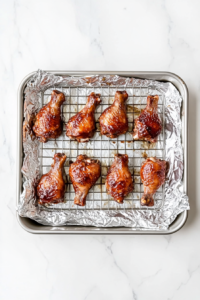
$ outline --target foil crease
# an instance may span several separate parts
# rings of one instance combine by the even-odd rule
[[[189,200],[187,195],[182,192],[183,188],[182,178],[183,174],[183,151],[181,143],[181,115],[180,115],[182,99],[177,89],[170,83],[124,77],[113,75],[83,77],[57,76],[53,74],[38,70],[28,83],[25,91],[23,137],[24,157],[22,170],[23,176],[23,189],[17,209],[20,216],[30,218],[42,224],[54,226],[71,225],[75,225],[105,227],[112,227],[121,226],[144,229],[167,230],[168,226],[174,221],[178,214],[189,209]],[[48,210],[37,205],[35,191],[35,187],[39,179],[39,170],[40,168],[38,156],[39,141],[32,136],[31,125],[32,116],[39,110],[40,92],[52,87],[82,87],[120,86],[125,89],[127,86],[140,87],[144,87],[157,90],[165,95],[165,139],[166,159],[169,163],[169,169],[165,186],[165,195],[164,202],[160,209],[156,210],[83,210],[56,210]]]

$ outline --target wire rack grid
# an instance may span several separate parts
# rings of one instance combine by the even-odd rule
[[[150,88],[146,88],[127,86],[125,88],[122,86],[94,88],[82,87],[63,87],[62,88],[52,87],[41,94],[41,107],[45,105],[50,99],[51,93],[53,89],[57,89],[65,94],[65,101],[62,107],[62,117],[64,121],[64,126],[62,135],[57,139],[50,139],[46,144],[40,143],[39,155],[40,161],[40,171],[41,175],[47,173],[50,169],[54,154],[59,152],[67,154],[67,159],[65,165],[65,171],[67,178],[65,197],[65,202],[48,206],[44,209],[57,210],[76,210],[80,209],[89,210],[114,210],[147,209],[154,210],[160,208],[164,199],[164,185],[157,191],[154,197],[154,207],[145,207],[140,205],[140,200],[143,193],[143,187],[140,177],[140,169],[143,162],[147,157],[157,157],[164,160],[165,154],[164,129],[164,103],[165,99],[164,94]],[[74,205],[74,199],[75,193],[69,175],[69,167],[70,163],[75,161],[79,154],[85,154],[90,157],[95,159],[99,159],[101,163],[101,176],[96,183],[90,190],[87,198],[85,207]],[[101,102],[95,112],[96,125],[97,129],[93,138],[88,143],[80,143],[69,139],[66,135],[65,125],[69,119],[83,108],[86,102],[88,95],[92,92],[101,93]],[[113,201],[112,197],[107,194],[105,186],[105,181],[108,170],[114,159],[114,155],[118,153],[129,155],[129,168],[134,180],[134,190],[124,200],[123,205]],[[127,103],[127,113],[129,125],[128,132],[114,139],[110,139],[105,136],[100,135],[99,117],[104,110],[113,103],[114,97],[117,90],[126,90],[129,96]],[[159,136],[157,142],[152,144],[142,141],[133,141],[132,135],[134,123],[133,121],[146,106],[146,99],[149,94],[159,95],[158,112],[160,118],[162,122],[162,132]]]

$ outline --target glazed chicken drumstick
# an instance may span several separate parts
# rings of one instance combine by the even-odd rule
[[[158,102],[159,98],[156,94],[156,96],[148,96],[147,99],[147,104],[146,108],[142,111],[139,117],[135,119],[135,125],[133,133],[133,139],[136,140],[145,140],[151,142],[156,142],[158,136],[161,132],[162,128],[161,121],[159,118],[157,111],[158,107]]]
[[[154,205],[154,201],[153,196],[155,193],[159,188],[165,182],[166,166],[166,161],[151,157],[146,159],[141,168],[140,173],[141,179],[143,183],[144,187],[144,193],[141,200],[141,205],[144,206],[152,206]]]
[[[63,202],[64,198],[65,188],[65,182],[63,177],[64,173],[64,165],[66,158],[66,154],[56,153],[54,156],[54,161],[49,172],[41,177],[41,178],[37,187],[37,195],[39,199],[38,203],[42,205],[50,203],[58,203]]]
[[[100,98],[100,94],[95,94],[93,91],[88,97],[87,102],[84,108],[78,113],[75,116],[71,117],[66,125],[66,135],[71,139],[75,139],[79,142],[87,142],[94,135],[96,128],[95,118],[94,115],[96,107],[98,106],[101,101]]]
[[[51,95],[51,99],[49,103],[44,106],[38,113],[36,116],[36,119],[34,123],[33,130],[36,136],[39,138],[40,142],[47,142],[48,139],[53,138],[58,138],[62,133],[63,127],[63,123],[61,117],[61,113],[60,108],[62,104],[65,100],[65,98],[64,94],[56,90],[53,90]]]
[[[114,161],[109,170],[106,179],[106,183],[105,183],[108,194],[109,194],[113,197],[115,201],[119,203],[123,203],[123,199],[133,190],[133,181],[128,166],[128,155],[124,154],[124,155],[120,154],[116,154],[115,157]]]
[[[101,135],[105,135],[110,138],[115,138],[122,134],[126,133],[128,129],[128,118],[127,118],[125,102],[128,98],[128,94],[124,91],[117,91],[115,95],[115,98],[113,104],[104,111],[101,115],[99,120],[100,120]]]
[[[69,172],[70,178],[72,182],[75,192],[74,204],[81,206],[85,206],[86,200],[87,195],[92,186],[96,183],[101,174],[101,170],[100,163],[98,160],[91,159],[86,156],[88,155],[79,155],[76,161],[70,165]]]

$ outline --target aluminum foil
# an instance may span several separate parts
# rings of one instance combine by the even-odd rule
[[[149,80],[145,80],[112,75],[84,77],[73,77],[57,76],[53,74],[38,70],[28,83],[25,91],[23,136],[24,158],[22,170],[23,176],[23,191],[21,195],[20,202],[17,209],[20,216],[30,218],[42,224],[54,226],[71,225],[76,225],[106,227],[123,226],[143,229],[166,230],[170,224],[174,221],[178,214],[189,209],[189,203],[188,196],[182,192],[183,188],[182,178],[183,174],[183,151],[181,143],[181,121],[180,112],[182,99],[177,89],[170,83],[166,83]],[[32,116],[38,111],[40,102],[41,92],[53,87],[98,87],[107,86],[114,87],[119,85],[126,90],[127,86],[147,88],[160,91],[165,97],[165,110],[164,114],[165,122],[165,158],[169,163],[169,169],[165,185],[165,195],[163,205],[158,210],[143,210],[139,209],[125,210],[48,210],[38,205],[35,193],[35,188],[40,176],[39,150],[39,142],[32,134],[31,128],[32,124]]]

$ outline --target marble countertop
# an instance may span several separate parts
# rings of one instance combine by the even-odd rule
[[[60,300],[64,299],[75,300],[122,300],[147,300],[180,300],[200,300],[200,230],[199,205],[200,191],[198,185],[200,164],[198,154],[200,147],[200,140],[198,132],[200,107],[198,99],[200,91],[200,20],[199,16],[200,2],[195,0],[162,0],[121,1],[107,0],[43,0],[9,0],[0,2],[0,35],[1,41],[0,54],[0,86],[2,91],[0,117],[0,184],[1,188],[0,215],[1,224],[0,235],[1,244],[0,249],[1,266],[0,279],[1,285],[0,298],[5,300],[42,299]],[[82,70],[169,71],[177,74],[184,79],[188,86],[190,95],[189,104],[189,193],[191,208],[187,223],[179,232],[168,236],[109,236],[33,235],[24,231],[17,223],[15,202],[16,198],[16,133],[17,89],[24,76],[38,68],[46,70]]]

